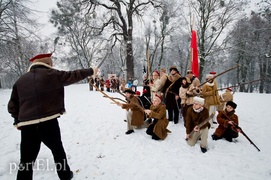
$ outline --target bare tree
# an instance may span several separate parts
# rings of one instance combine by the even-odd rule
[[[199,54],[200,62],[200,72],[204,72],[205,64],[208,58],[215,53],[221,52],[225,50],[225,46],[228,40],[228,36],[223,35],[240,16],[243,12],[243,8],[248,4],[248,0],[190,0],[189,5],[191,8],[191,14],[195,13],[195,26],[197,31],[198,37]],[[201,73],[200,80],[202,77]]]
[[[0,14],[1,12],[0,21],[0,49],[1,53],[0,60],[0,66],[4,73],[2,75],[3,77],[8,74],[14,78],[7,80],[11,83],[18,77],[25,73],[28,67],[29,63],[28,59],[36,53],[40,43],[35,35],[34,30],[37,24],[35,20],[31,19],[30,17],[33,11],[24,4],[29,2],[27,0],[19,1],[9,0],[11,1],[0,2]],[[37,44],[32,45],[33,41]]]
[[[52,10],[50,20],[58,30],[58,33],[61,43],[57,43],[57,47],[61,48],[66,45],[69,47],[71,52],[69,53],[71,57],[67,59],[66,63],[68,63],[72,66],[82,68],[86,68],[95,65],[97,66],[106,57],[108,53],[108,49],[104,48],[105,40],[101,36],[100,30],[94,27],[96,21],[100,19],[95,18],[95,14],[87,14],[86,7],[78,1],[70,0],[63,0],[57,3],[58,9]],[[104,57],[101,56],[104,55]]]
[[[124,68],[127,73],[126,78],[134,78],[134,62],[133,41],[134,17],[142,18],[144,12],[147,11],[150,6],[155,7],[159,6],[161,4],[155,0],[126,0],[128,1],[120,0],[100,1],[93,0],[89,0],[83,2],[88,5],[89,5],[88,12],[94,14],[99,14],[96,12],[104,12],[100,14],[103,18],[103,23],[99,25],[97,23],[97,28],[99,28],[102,32],[106,32],[110,35],[110,39],[113,39],[114,43],[113,46],[117,42],[121,42],[124,44],[126,52],[126,68]]]

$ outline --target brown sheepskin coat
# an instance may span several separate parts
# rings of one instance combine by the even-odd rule
[[[220,103],[219,94],[217,90],[217,84],[215,81],[212,83],[207,82],[207,83],[203,85],[201,93],[203,97],[205,100],[205,106],[208,110],[211,105],[219,105]]]
[[[225,108],[225,104],[229,101],[233,101],[233,94],[230,92],[232,91],[226,90],[226,92],[224,92],[224,93],[220,95],[220,101],[221,103],[218,107],[218,111],[223,111]]]
[[[195,112],[193,108],[193,106],[190,106],[187,111],[186,118],[186,134],[190,134],[194,128],[194,127],[198,125],[209,117],[209,113],[207,109],[205,108],[200,112]],[[209,122],[207,123],[203,126],[200,128],[202,129],[206,128],[208,125],[208,128],[210,128],[210,124]]]
[[[228,124],[228,121],[231,121],[226,117],[229,117],[233,122],[234,120],[234,123],[238,125],[238,116],[236,115],[234,110],[230,112],[228,112],[226,110],[219,112],[219,114],[217,116],[217,121],[219,125],[217,129],[215,131],[214,135],[219,136],[217,137],[221,137],[229,126],[230,126],[232,125]],[[233,128],[235,127],[231,127],[232,130],[236,132],[237,131]]]
[[[131,125],[134,126],[140,127],[141,126],[144,124],[144,112],[140,105],[138,100],[137,97],[136,97],[132,95],[129,101],[129,103],[125,104],[123,104],[122,108],[127,110],[131,109],[133,113],[132,114],[132,118]]]
[[[166,109],[165,105],[161,104],[157,106],[150,105],[152,106],[150,107],[151,113],[149,115],[150,118],[153,118],[158,120],[155,126],[153,131],[159,138],[163,140],[167,137],[167,133],[170,132],[167,128],[167,127],[169,123],[168,119],[166,117]]]

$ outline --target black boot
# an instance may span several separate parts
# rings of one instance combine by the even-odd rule
[[[202,152],[202,153],[206,153],[207,151],[207,149],[202,147],[200,147]]]
[[[74,175],[72,171],[70,171],[70,175],[69,180],[71,180],[72,179]]]
[[[157,135],[156,136],[153,132],[152,139],[156,140],[160,140],[160,139]]]
[[[128,134],[134,133],[134,130],[128,130],[125,134],[130,135]]]
[[[230,142],[232,142],[232,138],[230,137],[226,137],[225,139]]]
[[[216,135],[214,134],[210,136],[213,138],[211,139],[216,140],[214,141],[221,139]]]

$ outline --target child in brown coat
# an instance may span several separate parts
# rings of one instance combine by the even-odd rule
[[[217,121],[219,125],[212,136],[213,141],[214,140],[218,140],[224,138],[231,143],[233,138],[237,138],[238,136],[238,132],[240,132],[240,129],[238,129],[234,126],[237,125],[238,125],[238,117],[235,113],[235,110],[237,106],[237,104],[232,101],[228,101],[226,104],[226,108],[224,111],[220,111],[217,117]]]

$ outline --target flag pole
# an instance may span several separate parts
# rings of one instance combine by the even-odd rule
[[[190,70],[192,70],[193,56],[193,49],[190,45]],[[192,37],[192,32],[194,28],[194,13],[192,16],[191,31],[190,29],[191,37]],[[192,38],[191,39],[192,42]]]
[[[149,49],[148,47],[146,51],[147,65],[147,69],[148,73],[147,71],[149,81],[151,79],[151,75],[150,72],[151,74],[150,70],[151,72],[150,67],[150,58],[149,53]]]

